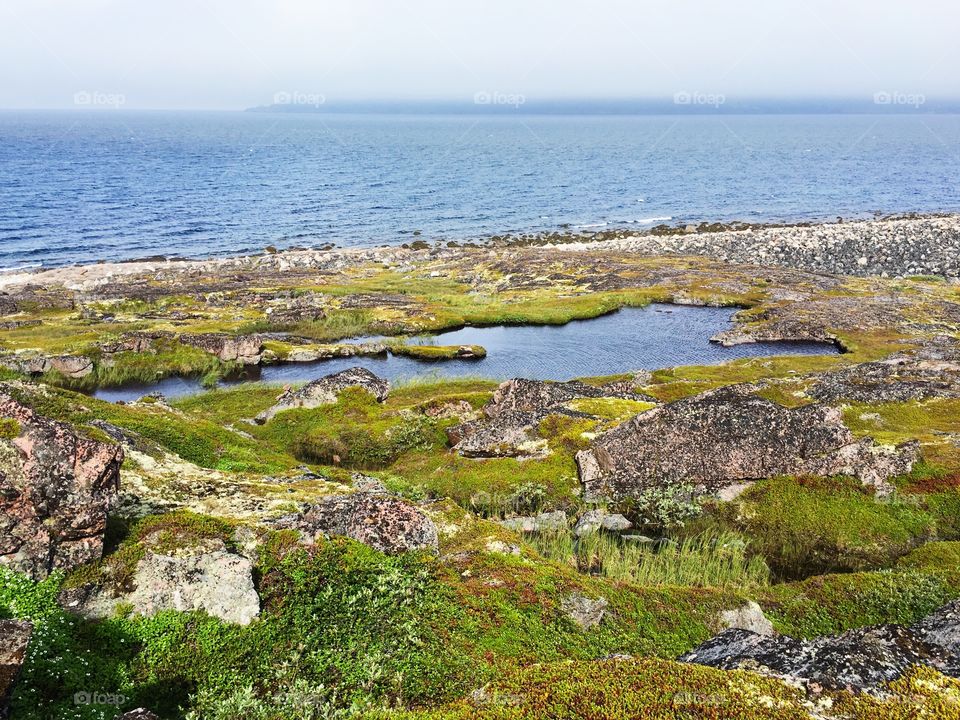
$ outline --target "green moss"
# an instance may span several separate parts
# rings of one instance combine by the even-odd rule
[[[19,423],[16,419],[10,418],[0,418],[0,439],[12,439],[18,437],[22,431]]]
[[[487,353],[484,347],[478,345],[460,346],[424,345],[396,343],[390,345],[390,352],[395,355],[409,357],[422,360],[436,361],[463,357],[465,347],[469,349],[469,359],[479,359],[485,357]]]

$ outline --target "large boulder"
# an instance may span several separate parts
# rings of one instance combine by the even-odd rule
[[[607,386],[593,386],[578,381],[556,382],[521,379],[512,379],[501,384],[482,410],[483,418],[455,426],[448,430],[448,438],[452,447],[460,454],[467,457],[531,457],[544,455],[547,451],[546,441],[536,435],[536,428],[543,419],[552,414],[559,414],[577,417],[590,417],[566,406],[574,400],[585,398],[615,397],[639,400],[653,400],[623,384]]]
[[[131,582],[132,589],[117,592],[110,588],[86,586],[65,591],[59,601],[67,610],[91,619],[107,618],[113,615],[121,605],[131,607],[135,614],[149,616],[164,610],[189,611],[201,610],[230,623],[246,625],[259,615],[260,605],[253,579],[253,565],[249,559],[228,551],[219,543],[214,547],[189,548],[170,554],[148,551],[138,563]]]
[[[86,377],[94,371],[94,363],[92,359],[86,356],[78,355],[71,355],[49,356],[32,352],[10,354],[0,358],[0,365],[19,373],[26,375],[39,375],[51,372],[55,372],[69,378],[78,379]]]
[[[344,389],[350,387],[359,387],[371,394],[379,402],[385,401],[389,392],[389,383],[365,368],[353,367],[315,380],[296,390],[290,389],[283,392],[277,399],[276,404],[259,414],[254,420],[259,424],[264,424],[279,412],[297,408],[313,408],[336,403],[338,395]]]
[[[919,455],[916,442],[897,447],[878,446],[869,438],[857,439],[842,421],[841,410],[818,404],[787,408],[755,395],[753,386],[728,386],[646,411],[599,437],[588,450],[579,452],[576,458],[587,501],[629,498],[649,488],[691,483],[713,493],[736,484],[781,475],[851,475],[882,492],[889,491],[888,478],[908,472]]]
[[[348,537],[388,554],[395,554],[416,550],[439,551],[439,541],[437,527],[429,517],[415,506],[401,499],[379,492],[358,492],[353,494],[332,496],[324,498],[301,514],[285,517],[275,521],[276,527],[299,530],[308,542],[315,542],[324,537],[335,536]]]
[[[0,719],[9,717],[9,703],[13,686],[19,675],[26,656],[26,652],[33,628],[32,624],[24,621],[8,620],[0,620]]]
[[[850,401],[860,403],[900,402],[938,397],[953,398],[960,397],[960,362],[940,359],[921,359],[901,357],[859,364],[817,376],[815,383],[808,392],[811,397],[826,402]]]
[[[202,334],[181,334],[178,339],[182,344],[192,346],[214,355],[224,362],[234,362],[244,365],[254,365],[260,363],[263,353],[263,344],[260,338],[256,336],[240,336],[223,333],[206,333]]]
[[[0,418],[6,419],[9,429],[7,438],[0,438],[0,563],[39,579],[58,569],[66,570],[101,557],[107,512],[119,489],[119,472],[124,456],[121,446],[91,439],[80,434],[68,425],[39,415],[0,388]]]
[[[879,625],[851,630],[836,636],[827,636],[807,641],[780,635],[763,634],[744,629],[728,629],[682,656],[678,660],[725,669],[749,669],[789,678],[830,690],[879,691],[885,683],[898,678],[914,665],[926,665],[949,675],[957,675],[957,658],[946,648],[925,640],[912,629],[897,625]]]

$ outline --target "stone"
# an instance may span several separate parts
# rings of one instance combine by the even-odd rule
[[[133,590],[117,593],[107,588],[86,588],[61,595],[60,602],[67,610],[87,618],[96,619],[111,617],[120,605],[131,606],[134,613],[148,617],[163,610],[202,611],[227,622],[245,626],[260,614],[260,604],[253,580],[253,564],[248,558],[226,551],[220,542],[218,549],[202,548],[167,554],[150,551],[138,562],[132,581]]]
[[[761,607],[755,601],[749,601],[741,607],[729,610],[721,611],[718,618],[720,627],[724,629],[736,629],[747,630],[763,636],[771,636],[775,634],[772,623],[766,618]]]
[[[743,629],[727,629],[678,659],[682,662],[689,662],[725,669],[750,669],[789,678],[830,690],[880,691],[885,683],[896,679],[915,665],[927,665],[947,674],[956,674],[956,659],[943,647],[926,642],[909,629],[898,625],[881,625],[851,630],[836,636],[828,636],[806,641],[779,635],[767,636]]]
[[[599,624],[604,618],[609,603],[605,598],[601,597],[594,599],[579,593],[572,593],[561,599],[561,609],[571,620],[584,629],[589,629]]]
[[[160,720],[159,716],[146,709],[141,707],[127,712],[117,717],[115,720]]]
[[[436,553],[439,549],[439,539],[437,527],[427,515],[406,500],[376,492],[358,492],[351,494],[326,497],[300,514],[288,516],[274,521],[275,527],[299,530],[308,542],[316,542],[325,537],[336,536],[348,537],[387,554],[397,554],[409,551],[425,550]]]
[[[817,376],[815,383],[808,391],[809,396],[821,401],[831,403],[842,401],[861,403],[903,402],[911,400],[924,400],[930,398],[960,398],[960,361],[897,358],[854,365],[837,371]]]
[[[597,438],[588,449],[578,453],[576,458],[586,501],[630,498],[649,488],[691,483],[712,493],[732,485],[781,475],[830,476],[844,474],[854,476],[881,493],[890,492],[889,478],[909,472],[918,457],[918,445],[910,442],[896,448],[876,445],[870,438],[857,439],[843,422],[840,409],[817,404],[788,409],[754,394],[755,386],[741,385],[724,387],[646,411]]]
[[[14,620],[0,620],[0,719],[8,717],[10,700],[13,687],[17,680],[24,662],[29,641],[34,628],[30,622]]]
[[[91,439],[80,434],[67,424],[41,416],[9,394],[0,385],[0,417],[15,421],[19,433],[11,439],[0,439],[0,563],[40,580],[55,570],[67,570],[101,557],[108,509],[116,498],[119,490],[119,472],[124,456],[121,446]]]
[[[41,375],[45,373],[54,372],[69,378],[78,379],[90,375],[94,369],[94,363],[91,358],[84,356],[63,355],[59,356],[48,356],[30,352],[28,353],[17,353],[0,358],[0,365],[19,373],[26,375]]]
[[[179,342],[185,345],[192,346],[214,355],[224,362],[234,362],[244,365],[255,365],[261,362],[263,351],[263,344],[258,336],[241,336],[222,333],[204,333],[202,334],[185,334],[178,336]]]
[[[940,645],[960,658],[960,600],[954,600],[912,626],[912,630],[926,642]]]
[[[615,397],[642,400],[653,399],[620,384],[613,386],[593,386],[578,381],[564,382],[553,382],[523,379],[512,379],[501,384],[482,410],[483,418],[449,428],[447,432],[450,444],[458,453],[466,457],[488,458],[493,457],[543,457],[548,453],[547,441],[536,436],[536,426],[551,413],[578,417],[590,417],[585,414],[569,409],[566,405],[576,399],[585,398]]]
[[[278,397],[275,405],[259,414],[255,419],[256,424],[264,424],[278,413],[286,410],[298,408],[310,409],[337,402],[337,398],[340,392],[349,387],[358,387],[368,392],[379,402],[383,402],[389,394],[389,383],[368,370],[358,367],[353,367],[315,380],[298,389],[287,389]]]
[[[554,511],[552,512],[542,513],[534,517],[526,516],[505,519],[500,521],[501,525],[516,532],[527,533],[540,533],[557,532],[568,528],[568,521],[566,515],[563,511]]]
[[[632,524],[627,518],[620,514],[613,514],[601,509],[593,509],[581,515],[574,527],[574,533],[576,537],[583,537],[601,530],[617,533],[632,529]]]

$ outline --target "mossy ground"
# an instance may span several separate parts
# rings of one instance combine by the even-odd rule
[[[289,533],[262,533],[255,574],[263,615],[248,627],[233,627],[201,613],[164,612],[149,618],[122,615],[95,624],[67,615],[54,602],[59,589],[94,582],[124,586],[142,555],[215,539],[235,548],[237,528],[261,518],[241,514],[210,517],[184,512],[113,518],[103,561],[36,584],[0,569],[0,615],[33,618],[38,629],[14,701],[14,719],[111,718],[115,708],[75,705],[74,692],[104,691],[126,695],[125,709],[145,704],[165,718],[285,720],[304,717],[501,718],[792,718],[809,717],[799,692],[775,680],[675,663],[671,660],[717,631],[717,613],[754,598],[781,631],[807,637],[879,622],[911,622],[960,593],[960,456],[956,451],[960,407],[952,400],[847,407],[844,417],[854,430],[890,442],[920,439],[925,461],[882,503],[848,479],[770,478],[731,502],[707,505],[701,517],[669,532],[677,542],[709,533],[741,539],[738,584],[717,576],[691,578],[691,552],[657,558],[656,578],[598,572],[594,562],[537,547],[491,520],[508,513],[583,509],[573,455],[595,434],[649,408],[645,403],[615,399],[575,401],[570,408],[592,417],[549,416],[536,428],[551,450],[545,458],[476,460],[450,453],[445,430],[460,420],[432,412],[445,407],[480,409],[497,385],[482,378],[402,384],[380,405],[361,392],[346,391],[333,406],[281,413],[263,427],[244,422],[273,404],[280,388],[257,385],[214,391],[172,403],[110,404],[61,388],[16,382],[12,391],[39,411],[103,438],[91,422],[104,419],[143,443],[123,472],[177,507],[199,484],[226,483],[240,496],[298,501],[349,488],[355,469],[375,475],[394,491],[423,502],[440,529],[441,555],[389,557],[344,539],[302,548]],[[0,348],[98,356],[94,344],[129,331],[151,329],[175,333],[288,331],[320,344],[369,335],[408,336],[471,324],[562,323],[669,298],[749,308],[741,320],[759,328],[786,305],[776,294],[785,287],[812,302],[880,298],[910,303],[891,327],[825,327],[851,351],[841,356],[753,358],[721,365],[656,371],[643,391],[665,402],[731,383],[775,380],[761,394],[787,407],[808,402],[803,374],[888,355],[945,328],[939,303],[957,300],[955,288],[926,280],[829,280],[792,272],[773,277],[702,260],[675,258],[577,259],[586,270],[546,254],[533,258],[483,252],[457,259],[424,259],[409,273],[364,263],[320,274],[261,277],[262,288],[158,290],[144,300],[95,302],[74,310],[25,307],[16,319],[43,323],[0,332]],[[919,701],[932,718],[956,718],[957,682],[924,670],[900,680],[888,702],[839,694],[832,700],[843,718],[910,717]],[[101,363],[86,384],[108,384],[178,373],[217,376],[230,368],[209,355],[173,342],[148,355],[119,357],[111,368]],[[586,631],[567,618],[560,603],[572,591],[610,602],[604,622]],[[263,308],[273,298],[321,297],[323,318],[279,322]],[[171,457],[183,463],[162,475],[146,462],[166,463]],[[18,428],[0,425],[0,440],[10,440]],[[772,582],[751,570],[769,566]],[[289,344],[271,340],[281,358]]]

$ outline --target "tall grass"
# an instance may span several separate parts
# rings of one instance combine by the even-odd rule
[[[601,533],[593,533],[577,540],[570,530],[533,536],[531,543],[544,557],[574,565],[581,571],[647,586],[674,585],[727,588],[764,586],[769,583],[770,571],[762,557],[748,555],[746,540],[736,533],[709,531],[675,541],[669,540],[656,544],[626,541]]]

